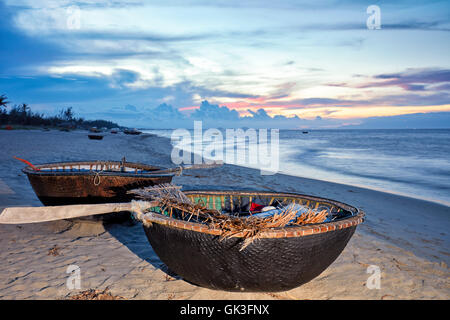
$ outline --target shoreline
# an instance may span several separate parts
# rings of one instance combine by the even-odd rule
[[[450,248],[450,238],[448,234],[450,227],[450,208],[439,203],[424,200],[355,186],[282,174],[277,174],[273,176],[264,176],[268,184],[285,186],[277,189],[265,186],[259,189],[251,188],[252,190],[282,192],[290,192],[321,197],[339,201],[362,209],[366,213],[365,222],[358,227],[357,231],[372,235],[377,238],[392,242],[403,249],[412,251],[417,255],[435,262],[443,262],[447,265],[450,264],[450,254],[444,250]],[[235,170],[249,170],[249,175],[258,175],[260,170],[227,164],[223,167],[235,167]],[[245,190],[245,188],[237,188],[232,185],[228,186],[225,181],[221,178],[221,187],[230,187],[236,190]],[[387,202],[393,207],[385,212],[380,202]],[[299,182],[303,183],[301,188],[293,187]],[[215,188],[210,185],[203,185],[204,189]],[[429,221],[427,215],[433,215],[433,221]],[[284,181],[280,184],[276,183],[277,178]],[[190,181],[189,188],[197,185]],[[433,242],[436,246],[431,248],[428,244]],[[403,206],[409,211],[402,212]],[[395,210],[395,216],[390,215]],[[426,212],[425,216],[421,212]]]
[[[332,183],[361,188],[380,192],[389,193],[394,195],[406,197],[435,203],[440,204],[446,206],[450,208],[450,200],[446,200],[435,197],[427,196],[422,196],[415,194],[412,192],[397,191],[394,189],[389,189],[386,187],[382,188],[368,184],[363,184],[352,181],[351,182],[341,181],[337,178],[329,180],[325,178],[321,177],[305,176],[291,172],[287,172],[279,168],[278,174],[282,174],[295,177],[314,180],[318,180],[327,183]],[[170,138],[160,132],[164,130],[150,129],[141,129],[147,132],[156,135],[161,138],[168,139],[169,143],[171,143]],[[228,164],[251,169],[255,169],[259,170],[258,168],[254,167],[247,166],[240,164],[226,163]],[[329,171],[330,174],[336,176],[334,171]],[[422,130],[440,130],[438,129],[419,129]],[[190,151],[194,153],[195,149]],[[351,176],[346,178],[352,178]],[[358,129],[354,129],[357,131]],[[345,175],[343,178],[345,179]]]
[[[272,176],[259,176],[259,170],[225,164],[221,167],[207,170],[193,170],[173,179],[174,183],[182,185],[184,190],[195,188],[213,188],[254,189],[307,194],[338,200],[363,209],[366,213],[366,221],[360,225],[344,251],[332,265],[319,276],[303,286],[286,292],[274,294],[256,293],[233,293],[209,290],[192,285],[178,278],[171,279],[164,270],[164,266],[151,248],[140,225],[90,223],[69,221],[23,225],[0,225],[0,245],[4,248],[0,255],[3,262],[0,266],[0,299],[65,299],[80,291],[66,289],[67,265],[78,264],[82,272],[82,290],[110,288],[112,294],[131,299],[447,299],[450,295],[449,252],[449,208],[441,204],[348,185],[280,174]],[[152,136],[107,135],[101,142],[88,140],[86,132],[18,131],[0,131],[0,144],[5,146],[5,151],[0,157],[3,165],[0,169],[0,207],[13,206],[41,206],[24,175],[20,171],[24,164],[12,158],[13,154],[36,163],[84,159],[105,159],[126,157],[130,161],[170,167],[170,142],[167,138]],[[365,285],[368,276],[367,269],[370,265],[380,266],[382,283],[380,290],[370,290]],[[56,244],[61,254],[53,256],[48,251]]]
[[[314,180],[320,181],[326,183],[332,183],[344,186],[351,187],[384,193],[407,198],[417,200],[428,202],[435,204],[441,205],[450,208],[450,202],[443,200],[436,199],[423,197],[415,196],[393,190],[387,189],[380,189],[373,187],[365,185],[355,184],[348,184],[336,181],[326,180],[311,178],[284,173],[280,173],[289,176],[298,177],[298,178]]]

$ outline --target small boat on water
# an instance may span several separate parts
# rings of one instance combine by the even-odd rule
[[[25,167],[22,171],[26,174],[37,196],[44,205],[56,205],[102,203],[115,202],[127,202],[132,200],[133,196],[127,193],[128,190],[136,188],[171,182],[174,173],[169,172],[161,167],[137,163],[128,162],[123,161],[95,161],[63,162],[43,164]]]
[[[101,140],[103,139],[103,135],[96,135],[90,134],[92,135],[88,135],[88,138],[92,140]]]
[[[229,291],[272,292],[289,290],[299,286],[313,279],[323,272],[339,256],[354,233],[357,225],[363,222],[364,213],[356,208],[337,201],[305,195],[286,193],[235,191],[185,191],[184,193],[194,203],[200,204],[211,209],[224,210],[237,215],[248,213],[253,203],[270,206],[274,203],[298,204],[312,208],[325,208],[329,214],[326,222],[266,229],[259,234],[257,239],[243,249],[241,245],[245,239],[245,232],[236,233],[229,237],[222,237],[224,229],[186,219],[178,219],[176,210],[170,210],[170,215],[159,207],[151,208],[151,214],[142,215],[144,230],[151,245],[161,260],[171,270],[187,281],[206,288]]]
[[[138,135],[142,133],[142,132],[134,128],[135,129],[126,129],[123,131],[125,134],[132,135]]]

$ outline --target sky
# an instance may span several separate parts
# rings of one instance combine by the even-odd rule
[[[34,111],[55,115],[60,109],[72,106],[76,115],[89,119],[107,119],[130,127],[169,128],[191,126],[194,120],[203,120],[207,126],[223,127],[232,126],[295,128],[398,127],[450,127],[450,1],[312,1],[224,0],[106,1],[0,0],[0,94],[6,94],[12,103],[28,103]],[[374,12],[367,8],[374,5],[379,8],[379,28],[374,28]]]

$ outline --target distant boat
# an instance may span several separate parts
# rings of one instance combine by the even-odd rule
[[[94,140],[101,140],[103,139],[103,135],[88,135],[89,139]]]
[[[304,134],[308,134],[310,132],[306,131],[301,132]]]
[[[91,127],[89,130],[90,132],[97,133],[102,132],[96,127]]]
[[[110,133],[115,134],[116,134],[120,131],[119,130],[118,128],[112,128],[110,132]]]
[[[142,132],[134,128],[135,129],[125,129],[124,132],[125,134],[134,135],[138,135],[142,133]]]

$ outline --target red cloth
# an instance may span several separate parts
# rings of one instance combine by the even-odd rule
[[[259,211],[260,211],[265,207],[264,205],[260,205],[255,203],[251,203],[250,210],[250,212]]]

